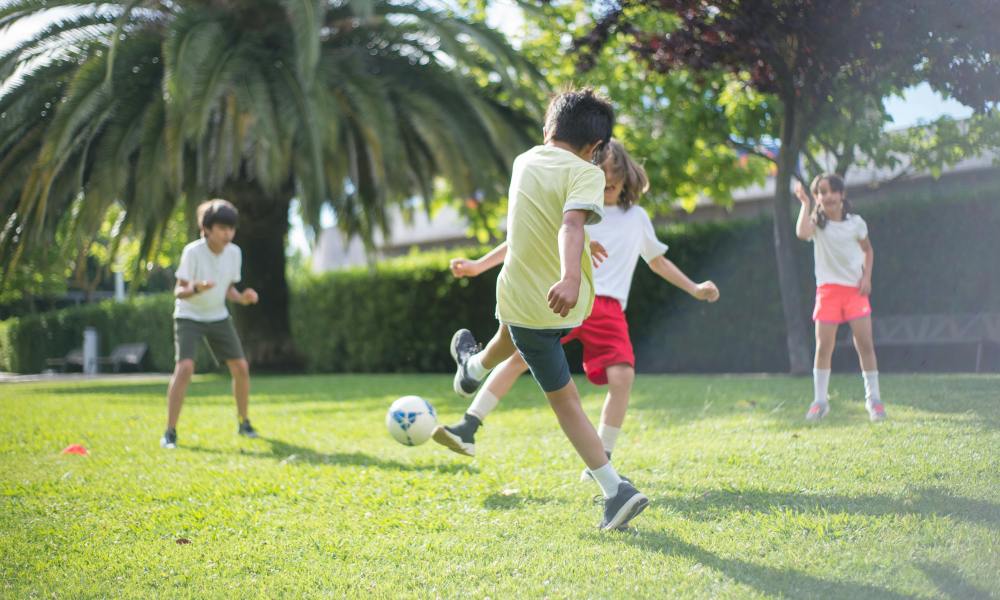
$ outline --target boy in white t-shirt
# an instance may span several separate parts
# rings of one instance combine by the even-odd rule
[[[226,306],[226,300],[246,305],[256,303],[259,295],[250,287],[239,293],[235,287],[241,278],[242,255],[239,247],[232,243],[238,219],[237,209],[229,201],[216,199],[201,203],[197,212],[202,238],[185,246],[176,274],[174,322],[175,346],[175,369],[168,388],[168,413],[167,428],[160,442],[163,448],[176,449],[177,439],[176,427],[186,391],[194,372],[194,360],[198,344],[205,338],[216,357],[225,361],[233,377],[233,393],[236,401],[239,421],[238,435],[254,438],[258,435],[248,420],[249,368],[240,340]]]
[[[713,282],[694,283],[664,255],[667,245],[658,240],[648,215],[636,202],[648,188],[648,179],[643,167],[632,159],[620,142],[613,139],[602,154],[601,166],[605,173],[604,218],[600,223],[586,226],[595,257],[594,285],[596,297],[593,311],[582,325],[572,330],[562,341],[580,340],[584,349],[583,365],[587,378],[596,385],[609,385],[598,431],[604,450],[610,458],[623,423],[635,374],[635,358],[624,313],[635,269],[640,255],[652,270],[667,281],[698,299],[713,302],[719,298],[719,291]],[[433,439],[459,454],[473,456],[475,452],[474,433],[527,367],[517,353],[490,374],[470,405],[462,421],[452,426],[438,426]],[[453,259],[450,268],[456,277],[475,276],[505,261],[506,243],[477,261]]]
[[[797,186],[796,193],[802,204],[796,226],[797,237],[814,243],[815,274],[817,287],[814,312],[816,347],[814,367],[814,398],[806,414],[807,421],[819,421],[829,413],[828,388],[837,330],[840,324],[849,323],[861,366],[865,389],[866,407],[872,422],[886,419],[885,408],[880,396],[877,364],[872,333],[870,296],[874,255],[865,221],[853,212],[847,199],[844,180],[837,174],[825,174],[816,177],[810,186],[817,203],[812,208],[811,200],[801,185]]]

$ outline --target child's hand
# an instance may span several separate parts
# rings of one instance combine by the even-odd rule
[[[212,281],[208,280],[202,280],[198,281],[194,281],[191,288],[193,293],[195,294],[203,292],[213,288],[216,284]]]
[[[870,277],[866,276],[863,276],[860,282],[859,287],[859,293],[863,296],[869,296],[872,289],[872,285]]]
[[[580,282],[566,279],[562,279],[550,288],[548,295],[548,303],[550,308],[556,313],[563,317],[567,316],[569,311],[576,305],[579,297]]]
[[[479,273],[475,261],[471,261],[463,258],[455,258],[450,260],[449,267],[454,277],[458,278],[471,277],[476,277]]]
[[[809,197],[806,193],[805,189],[801,182],[796,182],[795,192],[796,196],[803,205],[808,205],[809,201]]]
[[[256,304],[259,298],[257,292],[252,288],[247,288],[242,292],[241,297],[241,304],[246,305]]]
[[[712,303],[718,300],[720,296],[720,293],[717,287],[713,282],[709,280],[698,284],[693,295],[695,298]]]
[[[608,258],[608,251],[603,246],[603,245],[596,241],[590,241],[590,247],[592,264],[596,268]]]

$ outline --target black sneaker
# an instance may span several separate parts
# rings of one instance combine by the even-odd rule
[[[454,391],[462,397],[472,398],[482,381],[469,376],[466,366],[468,359],[480,349],[472,333],[466,329],[459,329],[453,336],[450,347],[451,354],[457,365],[453,386]]]
[[[475,457],[475,432],[481,424],[478,418],[467,414],[462,422],[453,426],[436,426],[431,438],[438,443],[457,453],[471,457]]]
[[[238,434],[250,438],[258,438],[259,436],[257,432],[253,427],[248,419],[241,422],[238,429]]]
[[[623,481],[619,485],[617,493],[614,497],[606,499],[604,505],[604,517],[598,528],[603,531],[625,528],[630,521],[644,510],[649,504],[648,498],[634,488],[630,483]]]
[[[170,449],[176,449],[177,445],[177,434],[175,428],[168,428],[165,432],[160,441],[161,448]]]

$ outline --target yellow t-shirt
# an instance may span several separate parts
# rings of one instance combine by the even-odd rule
[[[581,281],[579,301],[565,318],[549,309],[547,296],[549,289],[560,280],[561,270],[558,242],[558,235],[564,212],[570,210],[590,210],[586,224],[599,223],[603,215],[603,194],[605,179],[601,169],[566,150],[553,146],[537,146],[515,158],[512,171],[507,222],[507,254],[497,281],[497,317],[502,323],[532,329],[556,329],[577,327],[590,314],[594,297],[594,289],[588,239],[586,235],[581,260]]]

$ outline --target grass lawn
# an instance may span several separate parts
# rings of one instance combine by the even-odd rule
[[[597,484],[578,482],[581,465],[533,382],[523,378],[482,429],[473,461],[431,443],[412,449],[395,443],[384,430],[384,411],[397,396],[416,393],[430,399],[446,423],[455,420],[466,404],[450,392],[450,375],[254,377],[250,414],[263,439],[239,439],[227,379],[211,375],[195,378],[179,426],[180,449],[168,452],[157,447],[165,416],[165,384],[133,382],[0,384],[0,597],[360,597],[472,598],[571,597],[811,598],[996,597],[1000,594],[1000,376],[882,376],[889,421],[873,426],[866,417],[860,376],[833,376],[831,416],[816,427],[802,421],[812,387],[809,379],[741,376],[640,376],[614,461],[653,501],[628,532],[598,533]],[[603,398],[602,391],[580,381],[586,407],[596,419]],[[61,455],[59,450],[74,442],[87,446],[90,456]]]

